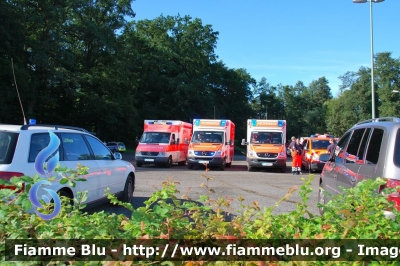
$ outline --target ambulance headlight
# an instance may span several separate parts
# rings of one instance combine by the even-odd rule
[[[256,156],[256,153],[254,151],[250,151],[249,154],[249,156]]]
[[[166,156],[166,153],[164,152],[159,152],[159,156]]]
[[[141,153],[142,152],[138,151],[134,154],[137,155],[141,155]]]
[[[222,150],[218,150],[215,154],[215,156],[221,156],[223,152]]]
[[[188,155],[194,155],[194,151],[191,149],[188,150]]]

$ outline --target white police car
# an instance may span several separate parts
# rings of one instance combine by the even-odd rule
[[[121,153],[113,153],[97,138],[85,129],[67,126],[33,124],[25,125],[8,125],[0,124],[0,178],[7,180],[14,176],[28,176],[32,177],[37,174],[41,175],[43,179],[47,179],[49,174],[54,168],[58,162],[63,166],[75,170],[78,164],[89,167],[88,174],[83,177],[88,180],[84,182],[76,182],[76,188],[53,180],[46,188],[73,199],[79,191],[88,191],[87,204],[98,203],[106,199],[105,191],[108,187],[110,192],[120,197],[123,201],[131,202],[135,186],[135,168],[130,162],[123,161]],[[52,174],[57,177],[58,172]],[[45,161],[47,166],[43,167]]]

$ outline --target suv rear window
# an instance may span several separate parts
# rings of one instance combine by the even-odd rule
[[[16,145],[18,138],[19,134],[18,133],[8,132],[0,132],[0,164],[11,164],[15,151]]]
[[[400,129],[398,129],[397,132],[396,136],[394,152],[394,156],[393,161],[394,159],[394,164],[399,167],[400,167]]]

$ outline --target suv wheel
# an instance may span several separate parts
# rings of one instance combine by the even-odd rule
[[[318,208],[321,215],[324,213],[324,206],[326,202],[325,203],[326,198],[325,200],[325,196],[322,186],[322,182],[319,187],[318,194],[318,203],[319,203],[323,206],[319,207]]]
[[[122,201],[130,203],[131,202],[133,197],[134,187],[133,178],[130,176],[129,176],[126,182],[122,197]]]

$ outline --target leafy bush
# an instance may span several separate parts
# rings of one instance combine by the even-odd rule
[[[302,200],[292,212],[273,216],[273,209],[293,194],[296,189],[289,189],[286,195],[273,206],[261,210],[257,204],[246,206],[241,204],[241,210],[235,210],[238,215],[231,215],[231,201],[223,197],[213,197],[213,191],[210,185],[212,178],[205,174],[206,182],[202,184],[207,192],[194,202],[187,193],[178,199],[178,185],[171,178],[162,183],[162,188],[151,195],[143,207],[135,208],[130,204],[119,201],[114,195],[108,195],[111,202],[125,207],[132,212],[131,217],[100,212],[89,214],[82,211],[87,193],[79,193],[78,198],[74,199],[74,206],[70,206],[67,199],[63,199],[62,209],[58,216],[51,220],[46,221],[34,214],[26,212],[32,207],[27,194],[32,184],[38,181],[38,177],[12,178],[9,183],[3,180],[0,184],[16,186],[15,190],[5,189],[0,190],[0,238],[2,243],[0,250],[3,254],[5,239],[396,239],[400,238],[399,228],[400,216],[392,204],[375,191],[385,182],[380,177],[375,180],[364,180],[355,187],[347,190],[325,206],[325,213],[321,216],[312,214],[308,209],[307,203],[311,192],[312,175],[304,179],[304,183],[299,190]],[[73,186],[75,181],[84,181],[78,177],[85,172],[86,168],[80,167],[75,171],[65,169],[57,170],[66,173],[62,182],[69,182]],[[392,209],[395,215],[394,220],[385,218],[383,210]],[[229,265],[253,265],[252,262],[225,262]],[[336,265],[340,262],[313,262],[313,264],[323,264]],[[290,262],[291,265],[309,264],[312,262]],[[101,262],[86,262],[86,265],[97,265]],[[51,204],[41,211],[51,211]],[[22,182],[25,182],[25,191],[19,191],[22,187]],[[130,265],[130,261],[125,263],[116,265]],[[215,262],[216,265],[225,265],[221,262]],[[193,262],[190,262],[186,265],[197,265]],[[242,203],[243,198],[236,199]],[[280,262],[284,265],[289,263]]]

